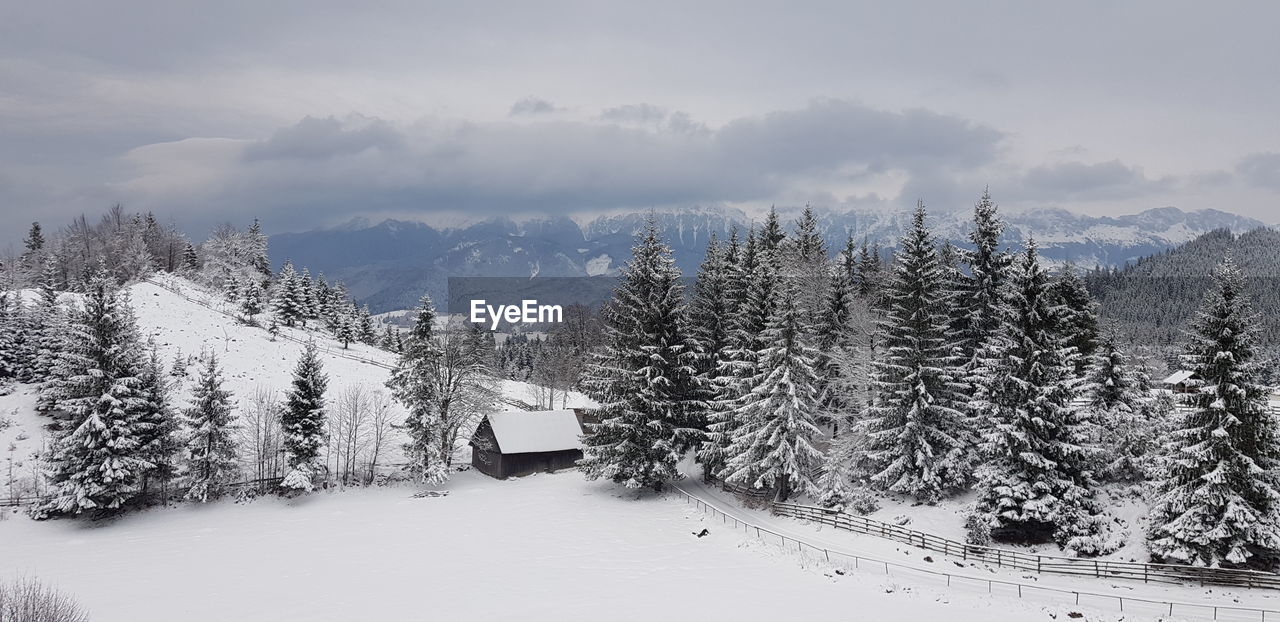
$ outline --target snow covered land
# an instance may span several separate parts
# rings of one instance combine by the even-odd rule
[[[988,195],[973,216],[978,250],[965,253],[935,240],[922,205],[891,263],[851,238],[833,260],[808,210],[788,235],[776,214],[745,240],[710,243],[689,297],[655,220],[645,225],[608,309],[579,311],[560,325],[499,338],[487,329],[441,317],[426,297],[395,326],[379,322],[344,289],[289,263],[273,273],[260,228],[225,229],[165,271],[144,234],[160,235],[138,215],[99,251],[119,260],[88,262],[66,254],[27,263],[0,291],[0,484],[0,579],[31,576],[74,597],[99,620],[327,620],[473,617],[547,619],[797,619],[854,616],[878,620],[1172,619],[1253,620],[1280,615],[1280,497],[1270,479],[1280,465],[1280,427],[1268,402],[1270,372],[1257,365],[1240,269],[1224,261],[1183,351],[1167,359],[1189,369],[1161,388],[1101,325],[1090,291],[1079,274],[1047,272],[1032,244],[1016,254],[999,248],[1002,224]]]

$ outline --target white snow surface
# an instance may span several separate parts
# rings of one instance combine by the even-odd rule
[[[953,590],[869,571],[838,574],[830,567],[754,540],[674,497],[641,496],[606,483],[588,482],[573,472],[497,481],[472,471],[455,476],[445,497],[413,498],[411,488],[389,487],[316,494],[289,500],[270,498],[242,504],[226,502],[155,509],[106,522],[70,521],[35,522],[18,516],[0,523],[0,576],[29,573],[77,596],[96,622],[438,620],[789,620],[820,619],[997,621],[1066,619],[1067,611],[1083,611],[1089,620],[1121,619],[1086,606],[1065,606],[1034,599],[1017,600],[976,590]]]
[[[581,429],[574,411],[570,410],[556,410],[535,412],[519,411],[507,411],[492,413],[488,417],[500,449],[505,454],[560,451],[581,448]]]

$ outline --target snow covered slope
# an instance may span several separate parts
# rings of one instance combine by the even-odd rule
[[[396,355],[364,344],[352,343],[347,350],[326,334],[295,327],[280,327],[281,337],[273,341],[265,329],[245,325],[226,313],[231,310],[227,304],[183,279],[171,276],[158,276],[154,281],[134,284],[129,289],[143,338],[153,337],[166,364],[178,356],[197,355],[206,350],[217,355],[223,368],[229,390],[242,399],[259,386],[273,387],[282,391],[288,387],[294,365],[301,355],[306,340],[314,339],[319,347],[325,371],[329,377],[329,393],[333,395],[350,385],[364,385],[371,390],[381,390],[396,360]],[[511,401],[526,400],[536,390],[524,382],[502,381],[503,397]],[[593,404],[585,396],[570,393],[568,408]],[[178,386],[177,403],[184,403],[190,382]],[[189,373],[193,378],[197,370],[192,366]]]
[[[830,567],[805,563],[773,546],[758,543],[672,497],[639,499],[608,484],[586,482],[574,472],[497,482],[470,471],[453,478],[447,497],[415,498],[406,488],[377,488],[283,500],[275,499],[153,510],[104,524],[64,521],[37,523],[21,519],[0,523],[1,575],[29,571],[78,596],[97,622],[239,621],[526,620],[952,620],[960,622],[1067,619],[1068,611],[1086,612],[1090,621],[1119,619],[1084,607],[1062,606],[927,585],[871,573],[836,574]]]

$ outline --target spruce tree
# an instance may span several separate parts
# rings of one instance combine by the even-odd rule
[[[815,422],[819,409],[818,378],[814,369],[817,352],[806,340],[806,329],[794,281],[788,281],[778,293],[778,299],[761,340],[765,346],[757,352],[755,372],[745,383],[746,392],[733,401],[733,415],[737,423],[722,472],[725,482],[760,489],[775,490],[775,498],[784,502],[793,493],[815,493],[818,489],[812,477],[822,463],[822,454],[815,446],[815,440],[822,435]]]
[[[377,334],[368,305],[362,305],[358,313],[357,320],[357,337],[363,343],[370,345],[376,345]]]
[[[1280,495],[1277,490],[1276,470],[1280,463],[1280,437],[1277,420],[1267,407],[1267,389],[1259,381],[1257,333],[1258,320],[1247,297],[1243,275],[1229,256],[1215,273],[1215,282],[1192,326],[1184,360],[1199,379],[1192,410],[1180,416],[1167,448],[1167,474],[1161,485],[1161,495],[1151,512],[1149,546],[1155,560],[1209,566],[1273,568],[1280,551],[1280,527],[1277,523]]]
[[[971,373],[979,365],[978,352],[1001,328],[1006,285],[1009,280],[1013,257],[999,247],[1005,226],[998,214],[998,207],[992,200],[989,190],[985,190],[974,210],[974,227],[968,238],[974,248],[966,253],[969,279],[958,287],[958,302],[964,305],[966,318],[963,323],[968,331],[958,336],[958,354]]]
[[[67,411],[71,416],[56,430],[48,457],[51,498],[42,507],[43,513],[79,513],[87,510],[108,511],[120,508],[140,491],[145,474],[154,466],[147,460],[141,447],[147,427],[143,419],[147,407],[146,396],[139,391],[139,376],[144,372],[136,324],[126,295],[118,291],[112,278],[101,265],[88,284],[82,309],[76,311],[63,336],[51,379],[42,388],[42,404]]]
[[[438,385],[435,380],[435,368],[442,353],[435,339],[435,325],[436,314],[433,303],[429,296],[424,295],[420,300],[413,326],[405,341],[403,350],[387,384],[393,395],[409,412],[402,427],[409,440],[403,446],[408,462],[406,469],[417,482],[436,483],[443,480],[445,475],[442,471],[445,461],[438,441],[439,416],[438,409]]]
[[[244,279],[236,288],[238,299],[238,309],[245,316],[245,320],[250,324],[255,324],[255,316],[263,312],[266,305],[266,293],[262,287],[261,282],[256,278],[250,277]]]
[[[730,314],[725,323],[726,334],[714,372],[714,381],[702,388],[712,394],[707,406],[707,432],[696,458],[702,465],[705,480],[717,477],[727,456],[726,452],[736,428],[732,399],[737,397],[741,380],[750,374],[749,369],[755,359],[749,340],[754,337],[748,331],[744,314],[750,288],[748,282],[749,276],[756,271],[758,256],[754,229],[748,231],[745,248],[739,248],[737,232],[734,228],[723,258],[725,306]],[[699,321],[691,319],[690,326],[695,332],[700,329]]]
[[[286,395],[286,404],[281,416],[281,427],[286,464],[290,470],[281,483],[282,488],[311,491],[320,466],[319,462],[321,449],[325,443],[327,424],[327,416],[325,408],[325,393],[327,386],[327,377],[324,373],[315,343],[309,340],[294,370],[292,386]]]
[[[1097,347],[1099,336],[1097,305],[1092,299],[1084,282],[1078,274],[1073,264],[1068,263],[1059,278],[1054,281],[1051,287],[1051,294],[1055,307],[1055,320],[1059,325],[1054,329],[1059,333],[1067,336],[1068,344],[1075,349],[1077,356],[1073,372],[1078,376],[1082,376]]]
[[[334,333],[336,339],[342,344],[344,349],[349,348],[350,343],[357,340],[356,314],[356,310],[349,305],[344,305],[344,309],[341,311],[336,319]]]
[[[600,403],[600,423],[590,426],[584,440],[584,456],[578,465],[589,479],[606,478],[629,487],[661,489],[664,483],[678,478],[677,463],[683,451],[696,446],[703,440],[701,415],[705,405],[699,398],[697,371],[697,345],[686,332],[683,287],[669,247],[661,241],[655,218],[649,218],[604,315],[605,347],[590,366],[586,383],[588,392]]]
[[[237,448],[233,435],[235,420],[231,405],[231,393],[223,388],[223,380],[214,353],[209,353],[192,393],[192,404],[182,415],[187,429],[185,444],[188,454],[185,470],[188,483],[186,498],[204,502],[222,495],[227,485],[235,481],[239,471]]]
[[[199,258],[195,246],[188,241],[184,247],[180,267],[180,271],[189,275],[199,272]]]
[[[1042,269],[1034,241],[1030,241],[1013,272],[1009,302],[997,307],[1002,331],[982,349],[977,374],[976,411],[989,422],[981,446],[986,461],[978,470],[977,518],[986,522],[996,540],[1022,542],[1053,541],[1082,555],[1105,552],[1103,525],[1094,492],[1095,483],[1092,468],[1094,449],[1087,444],[1090,425],[1088,413],[1072,404],[1079,391],[1072,371],[1074,352],[1056,332],[1047,273]]]
[[[307,295],[291,261],[286,261],[277,278],[275,292],[271,302],[271,310],[277,320],[287,326],[292,326],[306,319],[308,302]]]
[[[926,213],[923,205],[918,203],[909,232],[902,238],[888,282],[883,289],[885,312],[879,324],[879,348],[873,364],[872,388],[874,397],[867,418],[861,425],[869,441],[859,461],[872,484],[882,489],[907,494],[930,504],[966,488],[972,471],[974,440],[965,417],[967,401],[953,354],[947,310],[952,301],[945,282],[934,238],[925,223]]]
[[[141,347],[134,317],[126,294],[120,291],[104,267],[99,266],[87,283],[82,309],[73,311],[58,342],[48,379],[41,387],[40,403],[42,410],[60,409],[82,416],[95,406],[100,398],[118,378],[135,377],[139,368]]]
[[[52,467],[50,481],[52,494],[42,509],[46,513],[78,514],[87,511],[103,512],[120,509],[140,492],[143,474],[152,466],[140,456],[136,412],[136,405],[140,398],[134,389],[135,378],[122,377],[116,379],[85,413],[78,423],[55,441],[49,460]]]
[[[713,404],[723,375],[728,373],[727,361],[736,314],[731,290],[737,277],[734,265],[737,261],[738,249],[735,229],[728,245],[721,245],[713,233],[710,238],[705,257],[696,278],[694,295],[689,308],[689,336],[697,345],[697,374],[702,394],[708,405],[704,414],[707,426],[718,420],[719,415],[714,409]],[[705,452],[705,442],[698,452],[698,460],[703,463],[704,472],[710,474],[721,466],[718,452]]]
[[[178,467],[177,462],[181,446],[178,418],[174,412],[170,400],[170,388],[167,382],[165,370],[154,341],[148,343],[149,356],[143,363],[139,373],[137,389],[138,399],[136,412],[138,435],[138,446],[137,455],[149,464],[143,474],[143,492],[150,491],[152,482],[165,487],[176,476]]]
[[[256,217],[247,231],[246,237],[249,266],[263,278],[269,278],[273,275],[268,254],[268,240],[261,227],[259,220]]]
[[[0,289],[0,380],[15,378],[18,374],[21,357],[20,352],[19,334],[21,330],[19,310],[21,305],[14,305],[14,300],[18,297],[16,292],[12,292],[7,289]]]
[[[1153,461],[1158,423],[1155,419],[1153,401],[1147,394],[1148,380],[1140,369],[1136,369],[1116,344],[1115,337],[1109,335],[1102,340],[1091,358],[1081,390],[1101,434],[1103,446],[1108,448],[1099,470],[1099,475],[1111,481],[1136,482],[1145,479]]]

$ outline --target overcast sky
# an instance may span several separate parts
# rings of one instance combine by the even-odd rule
[[[0,244],[15,240],[35,218],[55,227],[81,211],[93,214],[116,202],[174,220],[197,236],[215,221],[261,217],[268,231],[307,229],[363,215],[448,220],[498,214],[582,214],[616,209],[723,203],[752,209],[773,204],[898,209],[922,198],[935,209],[968,209],[986,184],[1005,208],[1056,206],[1092,213],[1126,213],[1152,207],[1217,208],[1280,223],[1280,5],[1268,2],[777,2],[234,2],[0,2]]]

